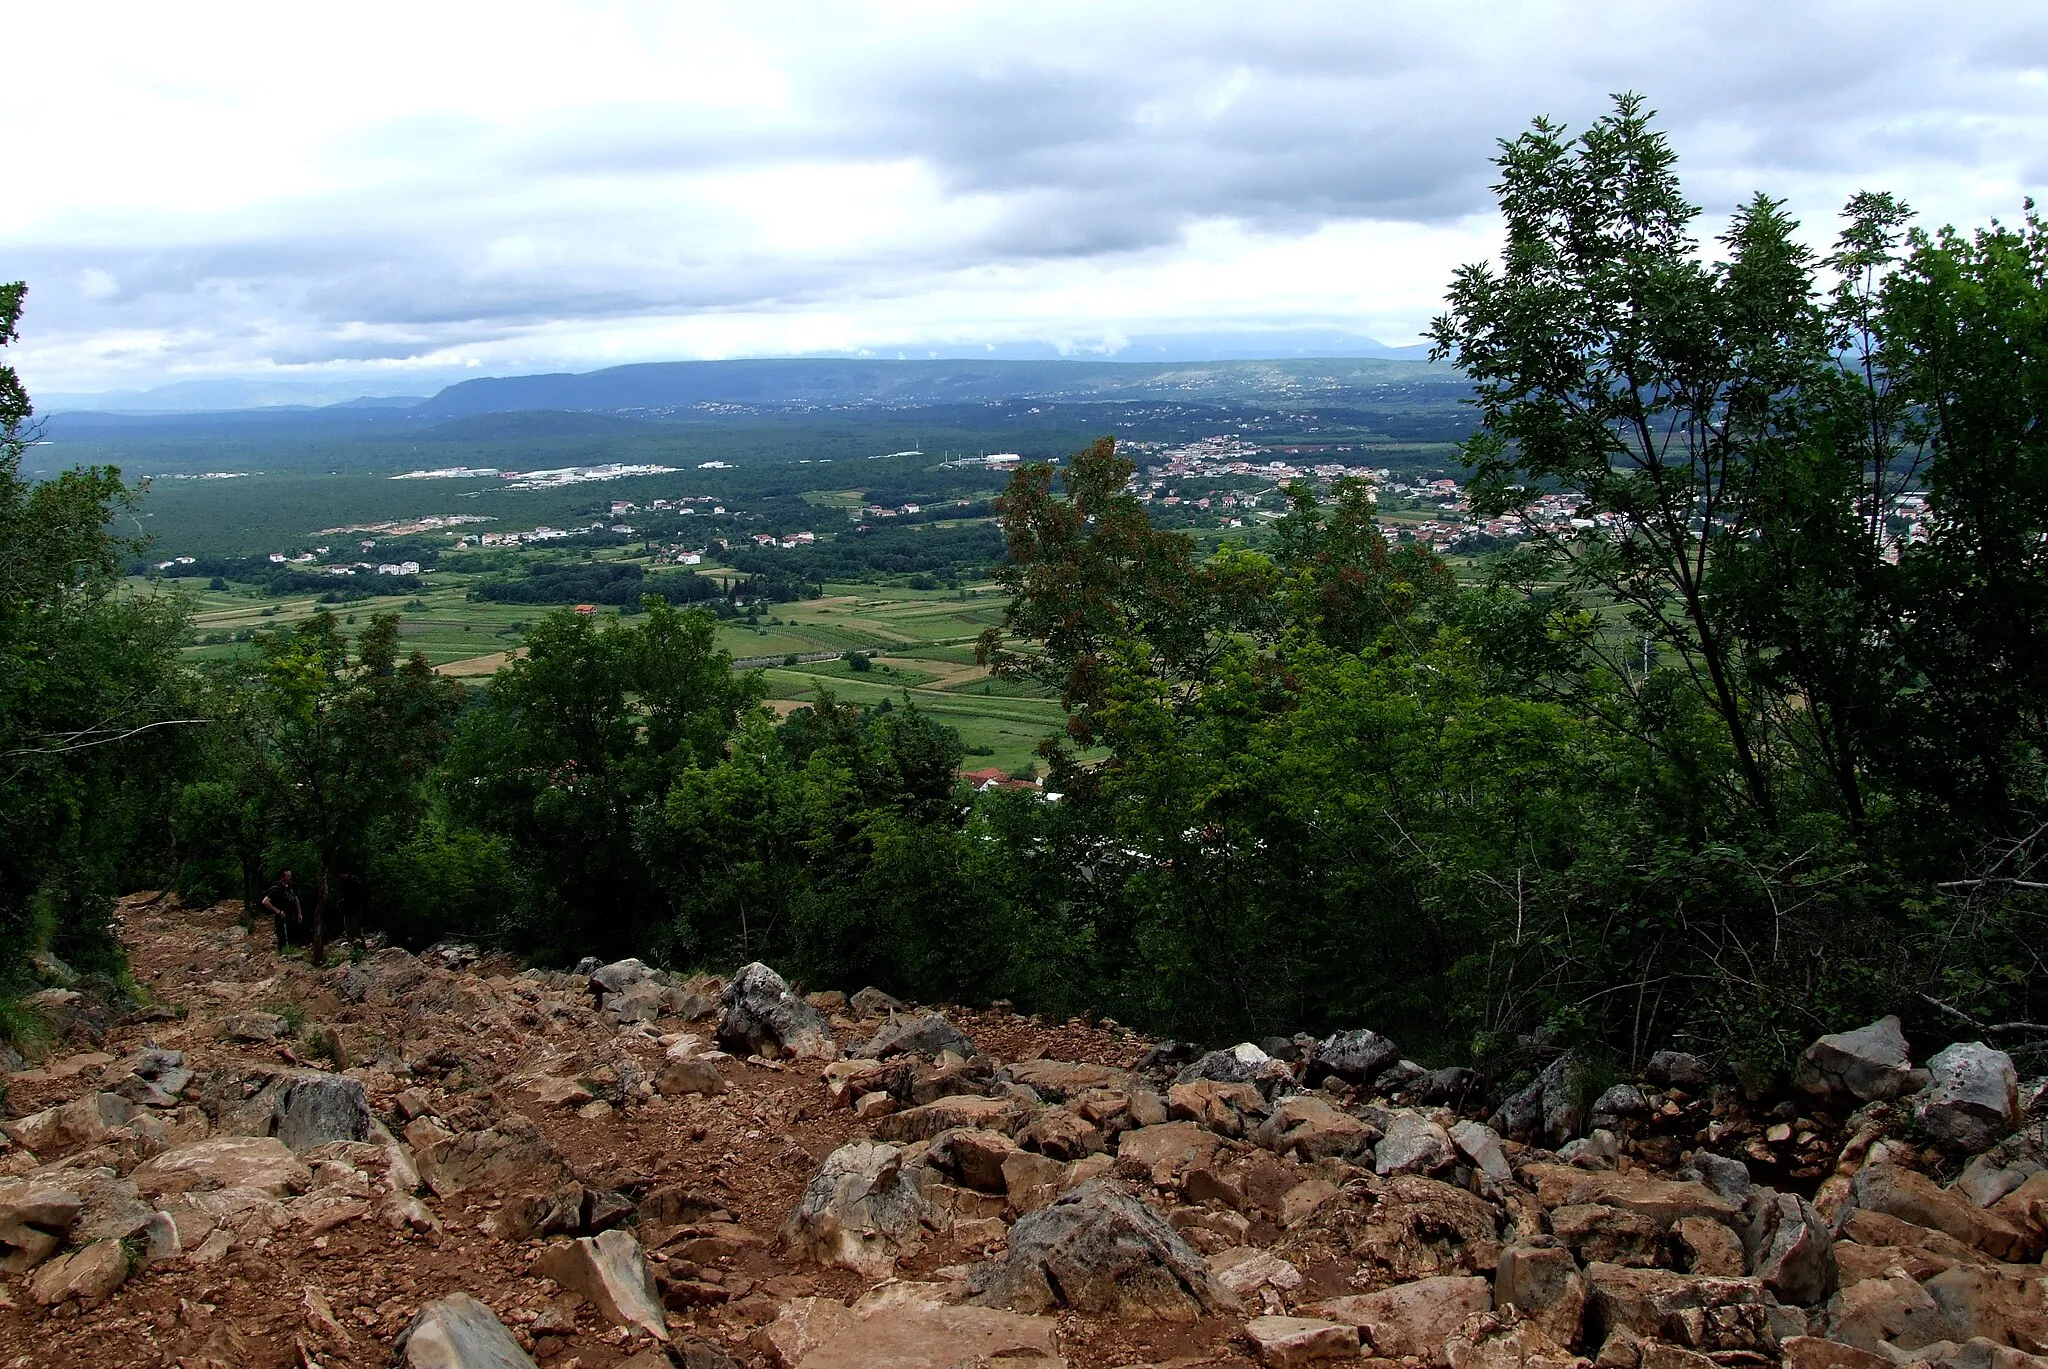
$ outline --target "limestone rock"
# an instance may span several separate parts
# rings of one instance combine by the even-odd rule
[[[2015,1258],[2027,1249],[2027,1237],[1994,1213],[1979,1209],[1958,1195],[1941,1188],[1925,1176],[1891,1163],[1867,1164],[1852,1180],[1850,1201],[1856,1208],[1881,1213],[1941,1232],[2001,1259]]]
[[[547,1187],[563,1170],[562,1161],[532,1120],[517,1112],[504,1114],[492,1128],[436,1138],[417,1148],[419,1175],[435,1194],[444,1198],[485,1185],[531,1189]]]
[[[29,1281],[29,1294],[38,1305],[48,1307],[75,1299],[83,1306],[92,1306],[119,1288],[128,1278],[130,1268],[127,1253],[118,1241],[102,1240],[85,1245],[42,1266]]]
[[[1472,1318],[1446,1341],[1444,1353],[1450,1369],[1587,1369],[1587,1361],[1576,1356],[1533,1321],[1517,1317],[1505,1309]]]
[[[1837,1341],[1811,1336],[1797,1336],[1782,1340],[1780,1349],[1786,1369],[1892,1369],[1893,1362],[1886,1357]]]
[[[1099,1179],[1068,1193],[1047,1207],[1020,1219],[1011,1231],[1007,1253],[1002,1261],[976,1266],[971,1283],[976,1304],[1036,1313],[1063,1307],[1088,1315],[1156,1316],[1179,1320],[1235,1308],[1237,1299],[1214,1281],[1201,1257],[1152,1208]]]
[[[114,1093],[91,1093],[0,1126],[0,1132],[18,1145],[46,1159],[77,1148],[96,1144],[105,1138],[109,1130],[128,1122],[133,1109],[128,1100]]]
[[[1165,1102],[1169,1118],[1191,1121],[1221,1135],[1237,1138],[1256,1128],[1269,1111],[1264,1096],[1255,1085],[1203,1079],[1169,1086]]]
[[[1332,1075],[1354,1084],[1362,1084],[1375,1078],[1399,1057],[1398,1047],[1393,1041],[1366,1028],[1336,1032],[1315,1045],[1308,1056],[1308,1082],[1315,1084]]]
[[[1377,1358],[1415,1357],[1435,1366],[1445,1364],[1445,1344],[1469,1318],[1492,1310],[1493,1290],[1484,1278],[1452,1276],[1421,1279],[1370,1294],[1329,1299],[1307,1309],[1321,1316],[1359,1328]]]
[[[2003,1136],[2019,1121],[2018,1074],[2009,1055],[1978,1042],[1950,1044],[1926,1063],[1933,1082],[1918,1107],[1918,1119],[1925,1130],[1941,1142],[1968,1152],[1983,1152]]]
[[[905,1170],[901,1148],[885,1143],[854,1141],[836,1148],[819,1167],[783,1228],[783,1243],[818,1264],[851,1269],[873,1279],[890,1277],[898,1257],[918,1249],[927,1205],[914,1175]]]
[[[848,1009],[858,1017],[878,1017],[902,1010],[904,1006],[900,1000],[877,988],[869,986],[853,994],[848,1003]]]
[[[1547,1209],[1584,1204],[1600,1204],[1635,1212],[1667,1225],[1684,1217],[1706,1217],[1734,1227],[1741,1218],[1735,1206],[1696,1182],[1656,1178],[1640,1172],[1587,1171],[1572,1166],[1546,1163],[1528,1165],[1521,1173],[1535,1187],[1539,1203]]]
[[[1235,1246],[1219,1252],[1208,1259],[1208,1269],[1220,1285],[1241,1299],[1264,1287],[1289,1290],[1302,1286],[1304,1277],[1295,1265],[1267,1251],[1248,1246]]]
[[[548,1246],[535,1264],[536,1271],[588,1299],[603,1317],[616,1326],[635,1326],[661,1341],[669,1340],[664,1309],[651,1273],[636,1238],[624,1231],[616,1229]]]
[[[86,1206],[82,1194],[49,1178],[26,1177],[0,1181],[0,1247],[7,1247],[0,1259],[0,1272],[21,1272],[42,1260],[59,1244]],[[17,1252],[38,1249],[42,1253],[17,1259]]]
[[[1571,1076],[1571,1057],[1567,1055],[1554,1060],[1523,1089],[1505,1101],[1489,1123],[1501,1134],[1514,1139],[1541,1141],[1553,1147],[1561,1145],[1579,1130],[1583,1118],[1575,1084]]]
[[[1668,1049],[1655,1052],[1646,1064],[1645,1076],[1652,1084],[1692,1091],[1709,1088],[1714,1080],[1714,1069],[1709,1062],[1689,1053]]]
[[[1824,1099],[1869,1102],[1897,1097],[1913,1090],[1914,1074],[1899,1018],[1888,1016],[1855,1031],[1824,1035],[1803,1053],[1794,1081],[1803,1091]]]
[[[1909,1276],[1898,1274],[1883,1278],[1862,1280],[1839,1290],[1829,1302],[1826,1317],[1828,1338],[1880,1354],[1888,1343],[1902,1350],[1913,1351],[1949,1338],[1950,1329],[1935,1300]]]
[[[250,1043],[268,1043],[289,1035],[289,1025],[281,1015],[256,1010],[249,1010],[224,1015],[219,1021],[220,1029],[234,1040]]]
[[[284,1095],[275,1135],[296,1153],[336,1141],[365,1141],[371,1135],[372,1119],[365,1089],[360,1080],[337,1074],[308,1072],[295,1076]]]
[[[1118,1142],[1115,1165],[1116,1172],[1122,1177],[1149,1182],[1160,1187],[1177,1187],[1189,1170],[1212,1160],[1222,1145],[1220,1137],[1192,1123],[1183,1121],[1136,1129],[1123,1133]]]
[[[426,978],[428,972],[415,957],[400,948],[382,948],[346,967],[340,978],[338,992],[346,1002],[386,1008],[402,1003],[408,994]]]
[[[722,1048],[739,1055],[790,1056],[806,1059],[833,1059],[839,1053],[836,1041],[823,1016],[806,1001],[792,992],[787,983],[768,966],[755,961],[738,971],[722,992],[718,1037]]]
[[[695,1094],[714,1096],[724,1093],[726,1086],[714,1062],[692,1057],[666,1061],[655,1080],[655,1089],[664,1096]]]
[[[1364,1223],[1346,1231],[1352,1254],[1381,1281],[1398,1282],[1439,1275],[1490,1273],[1496,1268],[1501,1249],[1498,1209],[1474,1193],[1436,1180],[1409,1175],[1386,1180]],[[1346,1210],[1332,1203],[1329,1208],[1344,1217]]]
[[[1631,1269],[1596,1263],[1585,1268],[1589,1291],[1587,1344],[1602,1341],[1619,1329],[1642,1339],[1657,1338],[1703,1353],[1730,1351],[1764,1352],[1774,1341],[1761,1281],[1744,1278],[1710,1278],[1656,1269]]]
[[[486,1305],[467,1294],[457,1292],[425,1305],[410,1321],[395,1345],[397,1363],[405,1369],[535,1369],[534,1362]]]
[[[1245,1334],[1252,1344],[1259,1363],[1271,1369],[1295,1369],[1299,1366],[1355,1359],[1361,1346],[1357,1328],[1340,1323],[1309,1318],[1280,1316],[1261,1316],[1252,1319],[1245,1325]]]
[[[1749,1262],[1741,1239],[1724,1224],[1704,1217],[1684,1217],[1673,1223],[1671,1229],[1673,1251],[1683,1272],[1722,1277],[1738,1277],[1750,1272]]]
[[[1640,1213],[1596,1203],[1560,1206],[1549,1213],[1552,1231],[1584,1264],[1597,1262],[1636,1268],[1657,1268],[1666,1262],[1665,1224]]]
[[[1468,1159],[1485,1179],[1496,1185],[1512,1183],[1513,1175],[1499,1136],[1487,1125],[1462,1118],[1448,1129],[1448,1134],[1460,1153]]]
[[[1064,1107],[1049,1107],[1038,1112],[1017,1133],[1018,1145],[1064,1162],[1103,1152],[1105,1144],[1101,1133],[1076,1113]]]
[[[873,1038],[855,1052],[858,1057],[879,1059],[906,1054],[935,1057],[946,1051],[952,1051],[964,1057],[976,1054],[974,1043],[936,1011],[914,1017],[897,1017],[886,1023]]]
[[[1104,1065],[1042,1059],[1016,1062],[1004,1067],[998,1078],[1032,1088],[1049,1101],[1062,1102],[1069,1096],[1095,1088],[1131,1089],[1135,1084],[1135,1078],[1127,1071]]]
[[[1208,1052],[1179,1071],[1174,1082],[1184,1084],[1202,1080],[1212,1080],[1224,1083],[1253,1083],[1262,1078],[1267,1069],[1275,1064],[1272,1057],[1253,1043],[1245,1042],[1227,1049]]]
[[[1369,1152],[1379,1133],[1361,1120],[1332,1106],[1328,1101],[1313,1094],[1297,1094],[1280,1101],[1269,1118],[1258,1127],[1253,1137],[1257,1144],[1276,1153],[1310,1161],[1333,1157],[1359,1157]]]
[[[1383,1176],[1410,1174],[1429,1175],[1448,1166],[1454,1158],[1453,1142],[1445,1129],[1424,1114],[1403,1108],[1393,1112],[1386,1126],[1386,1134],[1374,1147],[1374,1171]]]
[[[1825,1302],[1836,1290],[1839,1281],[1831,1230],[1809,1203],[1794,1194],[1780,1193],[1764,1197],[1756,1204],[1742,1240],[1751,1270],[1782,1303],[1813,1306]]]
[[[963,1094],[949,1096],[884,1117],[875,1130],[882,1140],[908,1142],[931,1139],[944,1131],[956,1128],[991,1130],[1009,1134],[1017,1130],[1022,1110],[1014,1100]]]
[[[779,1362],[791,1369],[952,1369],[961,1365],[1059,1369],[1055,1319],[953,1302],[948,1292],[929,1284],[899,1283],[873,1290],[849,1309],[806,1298],[812,1307],[776,1321],[767,1334]]]
[[[998,1132],[974,1129],[960,1129],[940,1134],[927,1151],[927,1162],[966,1188],[985,1193],[1006,1193],[1009,1186],[1004,1172],[1006,1162],[1020,1151],[1017,1143]]]
[[[2021,1280],[2002,1277],[1999,1271],[1983,1268],[1956,1267],[1939,1273],[1924,1281],[1923,1288],[1932,1297],[1956,1339],[1973,1340],[1982,1339],[2039,1353],[2048,1351],[2048,1313],[2044,1313],[2038,1279]]]
[[[1753,1188],[1747,1167],[1743,1162],[1701,1150],[1695,1152],[1687,1168],[1679,1171],[1677,1178],[1701,1183],[1731,1205],[1739,1206],[1746,1202]]]
[[[129,1176],[143,1194],[166,1194],[218,1189],[254,1190],[276,1199],[307,1190],[312,1184],[311,1170],[281,1141],[273,1137],[220,1136],[174,1148],[143,1163]]]
[[[1554,1247],[1512,1246],[1501,1252],[1494,1288],[1494,1304],[1501,1308],[1514,1307],[1536,1324],[1557,1345],[1569,1347],[1578,1340],[1588,1295],[1587,1283],[1569,1252]]]

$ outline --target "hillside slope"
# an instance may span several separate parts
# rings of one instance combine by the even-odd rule
[[[0,1193],[0,1364],[240,1366],[603,1366],[1086,1366],[1405,1361],[1470,1366],[1585,1363],[1678,1369],[1767,1364],[1878,1366],[1881,1349],[1944,1365],[2037,1366],[2048,1328],[2039,1297],[2048,1200],[2039,1136],[1942,1092],[1946,1051],[1915,1105],[1862,1099],[1925,1083],[1875,1028],[1815,1047],[1805,1100],[1759,1116],[1692,1057],[1661,1056],[1650,1080],[1585,1099],[1563,1059],[1503,1099],[1467,1070],[1422,1071],[1369,1031],[1209,1053],[1145,1042],[1110,1022],[1035,1022],[997,1007],[922,1015],[871,991],[798,998],[762,967],[729,982],[656,976],[633,961],[566,974],[526,971],[462,947],[378,952],[321,971],[276,955],[230,905],[191,912],[139,895],[122,908],[136,975],[155,1005],[118,1018],[63,990],[40,999],[66,1033],[43,1063],[10,1074]],[[1935,1182],[1987,1146],[1951,1188]]]

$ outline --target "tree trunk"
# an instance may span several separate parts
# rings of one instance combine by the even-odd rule
[[[315,904],[311,917],[309,963],[316,968],[324,966],[325,938],[325,913],[330,887],[330,862],[323,858],[319,871],[319,881]]]

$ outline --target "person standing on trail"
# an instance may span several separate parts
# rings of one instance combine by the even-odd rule
[[[362,936],[362,918],[366,895],[364,880],[352,870],[344,870],[336,877],[333,893],[340,915],[343,939],[353,944],[360,945]]]
[[[288,867],[280,875],[278,880],[262,895],[261,904],[273,917],[277,951],[281,954],[288,949],[292,929],[302,924],[303,916],[300,900],[294,885],[292,872]]]

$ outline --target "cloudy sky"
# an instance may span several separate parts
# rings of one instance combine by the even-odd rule
[[[1541,112],[1580,126],[1624,87],[1648,92],[1680,148],[1689,192],[1714,215],[1757,188],[1787,197],[1817,236],[1852,189],[1891,187],[1936,222],[2011,217],[2048,171],[2048,7],[2009,3],[1314,4],[778,3],[253,5],[18,5],[6,20],[9,72],[1,87],[0,278],[28,278],[31,304],[15,359],[34,390],[80,392],[221,377],[312,379],[374,393],[423,393],[454,377],[680,358],[869,350],[886,355],[1056,348],[1090,356],[1240,337],[1248,354],[1306,331],[1415,342],[1456,263],[1491,253],[1496,235],[1488,191],[1491,144]]]

